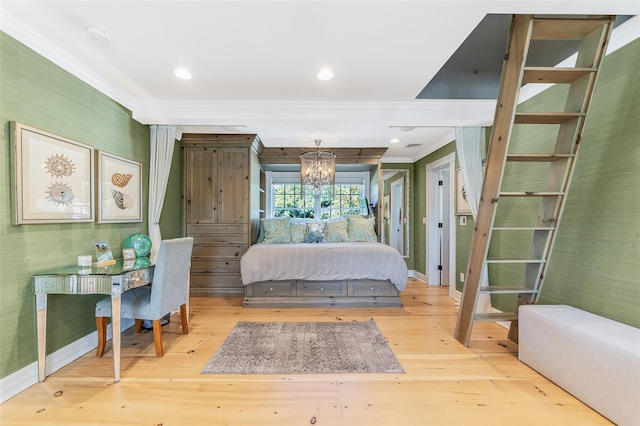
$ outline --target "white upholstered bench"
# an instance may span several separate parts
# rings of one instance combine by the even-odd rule
[[[519,359],[526,364],[573,395],[618,425],[640,425],[640,329],[565,305],[521,305],[519,309]]]

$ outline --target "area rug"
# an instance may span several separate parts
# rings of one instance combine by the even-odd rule
[[[200,374],[261,374],[366,373],[405,373],[375,323],[372,319],[365,322],[239,322],[204,368]]]

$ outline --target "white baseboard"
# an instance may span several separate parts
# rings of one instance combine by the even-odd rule
[[[424,283],[427,283],[427,276],[418,271],[413,270],[409,270],[408,276],[416,279]]]
[[[97,347],[97,330],[69,344],[46,356],[46,374],[47,376],[60,369]],[[38,382],[38,363],[35,361],[27,366],[1,379],[0,380],[0,403],[4,402]],[[121,330],[124,331],[134,325],[134,320],[123,318],[121,324]],[[107,339],[111,339],[112,333],[111,323],[107,328]]]

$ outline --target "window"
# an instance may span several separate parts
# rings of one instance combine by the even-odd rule
[[[271,188],[273,196],[273,217],[285,217],[310,218],[314,218],[315,202],[313,194],[303,194],[301,184],[272,184]]]
[[[364,185],[336,184],[333,188],[333,194],[330,193],[330,186],[321,195],[320,205],[321,219],[327,219],[356,214],[366,214],[366,205],[364,193]],[[365,211],[363,212],[363,207]]]
[[[336,184],[332,187],[325,187],[319,196],[303,191],[300,181],[299,173],[283,172],[267,172],[267,211],[269,217],[282,217],[327,219],[356,214],[367,214],[367,192],[369,188],[369,172],[336,173]]]

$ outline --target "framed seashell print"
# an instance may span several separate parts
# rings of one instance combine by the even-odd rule
[[[98,223],[142,222],[142,199],[141,164],[137,162],[98,150],[97,157],[98,170],[97,174],[98,186],[98,206],[97,211]]]
[[[93,222],[95,218],[94,195],[94,149],[89,145],[16,122],[10,122],[12,139],[11,145],[13,186],[12,191],[12,221],[13,225],[82,222]]]

